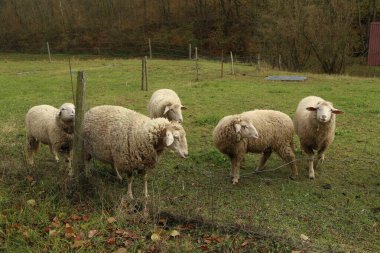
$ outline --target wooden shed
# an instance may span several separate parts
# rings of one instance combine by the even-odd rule
[[[368,60],[368,65],[373,66],[380,66],[380,22],[372,22],[370,26],[370,37],[369,41]]]

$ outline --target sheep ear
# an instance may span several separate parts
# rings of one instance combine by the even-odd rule
[[[181,109],[184,110],[188,109],[187,108],[186,106],[181,105]]]
[[[332,111],[333,114],[343,114],[344,112],[338,109],[333,108]]]
[[[168,104],[165,108],[163,115],[164,113],[164,115],[170,110],[170,106]]]
[[[315,107],[307,107],[306,110],[311,111],[315,111],[319,108]]]
[[[166,133],[165,142],[166,146],[168,146],[172,145],[174,141],[174,137],[171,131],[167,131]]]
[[[240,124],[236,124],[234,125],[236,133],[240,133],[241,129],[241,125]]]

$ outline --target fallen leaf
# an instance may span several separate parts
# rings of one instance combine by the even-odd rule
[[[75,240],[71,246],[72,249],[80,248],[84,246],[86,242],[87,241],[81,240]]]
[[[244,247],[249,244],[250,241],[249,240],[245,240],[241,245],[241,247]]]
[[[89,216],[87,215],[83,215],[82,218],[83,221],[85,222],[89,221]]]
[[[71,219],[73,220],[77,220],[75,221],[80,220],[82,219],[82,217],[74,214],[72,216],[71,214]]]
[[[57,230],[56,230],[52,229],[54,230],[49,230],[49,235],[50,237],[54,237],[58,235]]]
[[[301,234],[300,237],[302,240],[307,241],[309,240],[309,237],[303,234]]]
[[[117,234],[124,234],[126,231],[122,229],[118,229],[114,232]]]
[[[52,223],[51,224],[52,226],[57,228],[61,226],[59,219],[56,217],[54,217]]]
[[[109,217],[107,220],[107,222],[111,224],[112,223],[116,222],[116,218],[114,217]]]
[[[66,223],[64,230],[65,235],[65,239],[66,237],[67,239],[73,237],[75,237],[74,230],[70,225],[71,224]]]
[[[36,201],[33,199],[28,199],[30,200],[26,200],[28,201],[26,202],[29,206],[33,207],[36,206]]]
[[[88,238],[91,238],[95,236],[98,232],[97,230],[90,230],[88,234]]]
[[[154,241],[159,241],[161,238],[159,234],[155,233],[154,232],[151,236],[151,240]]]
[[[201,248],[200,249],[203,251],[208,251],[208,246],[207,245],[203,245],[199,247]]]
[[[114,245],[116,242],[116,238],[114,237],[109,238],[107,240],[107,244],[112,245]]]
[[[127,253],[127,249],[125,248],[120,248],[115,251],[112,252],[114,253]]]
[[[172,230],[170,234],[170,236],[175,237],[180,235],[180,233],[176,230]]]
[[[34,177],[30,175],[28,175],[27,178],[28,181],[30,182],[34,181]]]

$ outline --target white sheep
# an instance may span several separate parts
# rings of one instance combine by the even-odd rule
[[[182,111],[188,109],[182,105],[180,100],[177,94],[173,90],[169,89],[159,89],[153,93],[148,104],[148,110],[150,118],[154,118],[163,117],[169,119],[170,121],[175,120],[173,121],[183,122]]]
[[[235,115],[228,116],[219,121],[213,132],[213,141],[216,148],[223,153],[228,155],[231,161],[231,171],[233,184],[238,184],[240,165],[246,153],[262,153],[262,155],[258,169],[259,171],[263,170],[266,162],[273,150],[284,160],[288,163],[291,168],[291,178],[295,179],[298,173],[295,161],[293,137],[294,133],[293,123],[289,116],[279,111],[267,110],[254,110]]]
[[[170,122],[164,118],[151,119],[146,116],[129,109],[118,106],[103,105],[95,107],[89,110],[85,115],[83,136],[87,163],[92,157],[107,163],[112,164],[119,178],[122,179],[120,172],[126,173],[128,180],[128,196],[133,200],[132,187],[132,174],[133,170],[137,170],[143,173],[144,189],[144,194],[146,198],[148,197],[147,182],[147,171],[154,168],[160,156],[166,147],[172,150],[181,157],[185,158],[188,154],[186,135],[185,131],[181,125],[177,122]]]
[[[32,166],[34,163],[33,155],[38,151],[40,142],[49,146],[50,150],[54,156],[55,159],[58,163],[59,159],[58,154],[62,154],[65,158],[66,167],[69,169],[69,175],[72,175],[71,163],[72,157],[72,146],[74,129],[75,109],[74,105],[70,103],[65,103],[58,109],[49,105],[40,105],[32,107],[27,113],[25,118],[27,134],[27,162]]]
[[[309,178],[314,179],[315,177],[314,168],[317,168],[319,161],[323,162],[324,158],[324,153],[333,141],[335,136],[336,118],[335,114],[343,114],[341,110],[334,108],[332,103],[316,96],[309,96],[302,99],[298,105],[294,118],[294,124],[295,130],[300,139],[301,149],[308,155],[309,165]],[[314,150],[317,150],[318,158],[314,160]]]

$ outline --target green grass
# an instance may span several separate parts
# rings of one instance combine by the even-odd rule
[[[146,105],[153,91],[160,88],[170,88],[177,92],[188,109],[183,113],[189,148],[189,159],[182,160],[168,151],[164,154],[157,167],[149,176],[151,218],[143,219],[140,212],[133,212],[134,203],[122,201],[126,191],[126,182],[119,183],[111,167],[94,161],[86,192],[79,194],[80,199],[70,200],[66,173],[63,169],[63,163],[55,164],[48,148],[42,147],[36,158],[36,166],[28,167],[24,160],[25,129],[23,116],[32,105],[49,104],[58,107],[63,103],[73,101],[67,56],[56,56],[50,64],[44,55],[0,54],[0,248],[8,252],[59,252],[71,250],[75,240],[85,244],[77,248],[82,252],[109,252],[125,246],[131,252],[160,250],[166,252],[238,251],[245,252],[289,252],[295,249],[310,251],[379,252],[380,194],[379,167],[380,79],[303,73],[309,79],[304,82],[271,82],[263,80],[266,75],[293,74],[269,69],[258,71],[252,66],[236,65],[237,76],[226,75],[220,79],[220,63],[200,61],[200,82],[195,82],[195,63],[189,61],[149,60],[149,92],[140,91],[141,59],[96,58],[91,56],[77,56],[71,59],[73,71],[84,70],[87,77],[86,108],[104,104],[121,105],[146,114]],[[253,174],[259,160],[259,154],[247,155],[241,170],[242,178],[238,185],[232,185],[229,178],[230,161],[212,146],[212,130],[222,116],[258,108],[280,110],[292,117],[299,100],[308,95],[317,95],[334,102],[335,106],[346,113],[338,116],[336,138],[326,154],[326,161],[316,173],[316,179],[312,181],[307,178],[306,164],[297,144],[299,178],[295,181],[287,180],[291,170],[286,166],[274,171]],[[137,174],[133,185],[135,195],[141,199],[142,183]],[[274,154],[268,162],[269,170],[280,166],[284,163]],[[116,229],[122,229],[134,234],[136,238],[123,237]],[[154,243],[150,238],[151,233],[160,233],[162,240]],[[180,238],[171,238],[169,232],[175,228],[181,232]],[[76,239],[64,229],[67,222],[73,228]],[[92,238],[87,237],[88,232],[95,229],[99,232]],[[310,242],[302,242],[300,234],[308,235]],[[176,218],[167,219],[159,213],[169,213]],[[116,217],[117,221],[111,224],[106,221],[110,217]],[[37,200],[35,206],[27,205],[29,199]],[[186,226],[185,219],[194,221]],[[332,189],[323,189],[329,183]],[[225,64],[225,74],[229,68]]]

